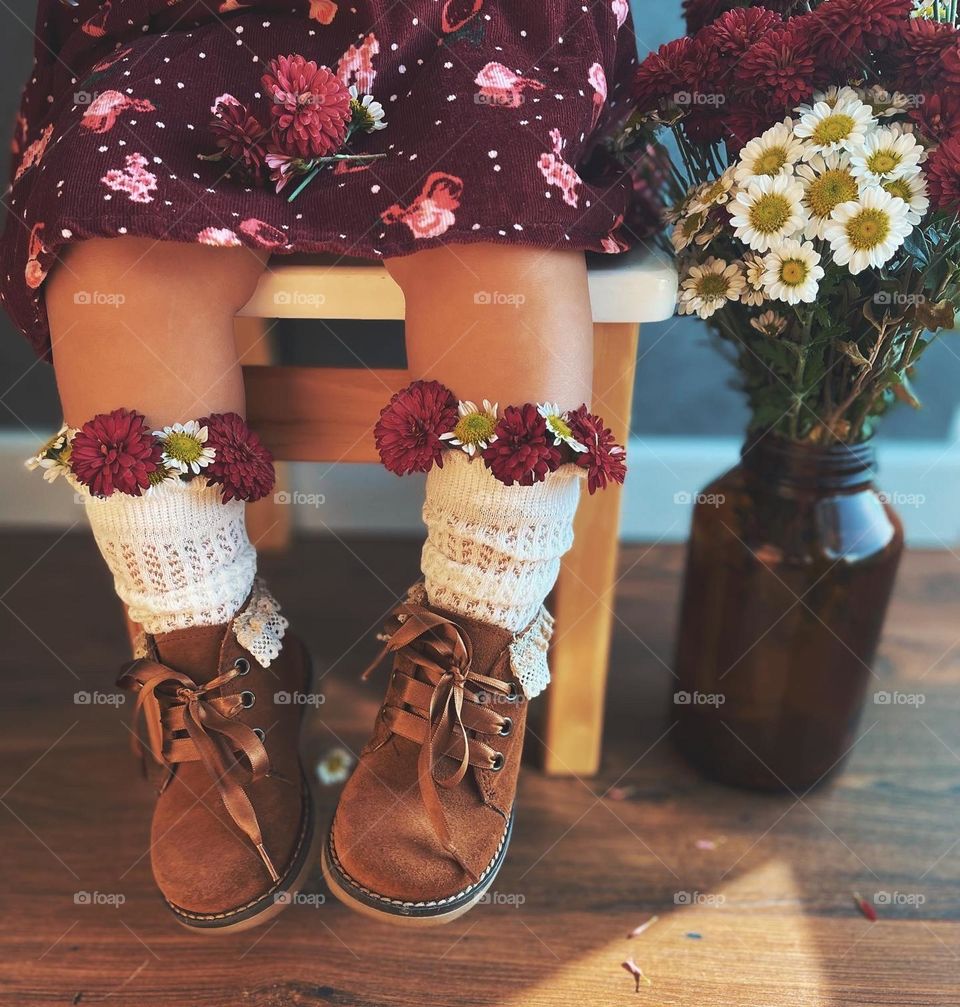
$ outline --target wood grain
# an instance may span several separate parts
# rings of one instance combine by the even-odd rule
[[[175,925],[152,888],[146,851],[152,797],[128,752],[127,708],[73,702],[78,690],[113,695],[113,677],[126,652],[123,628],[105,569],[87,536],[22,534],[0,540],[3,694],[0,709],[0,1005],[106,1004],[127,1007],[280,1007],[334,1004],[352,1007],[642,1005],[653,1007],[877,1007],[957,1004],[960,944],[960,634],[956,618],[960,597],[957,559],[947,553],[907,555],[877,668],[877,689],[924,695],[922,707],[869,704],[861,725],[862,739],[835,784],[809,795],[774,797],[742,793],[703,782],[670,747],[671,652],[681,550],[628,547],[621,555],[603,763],[596,780],[546,778],[529,765],[521,784],[519,818],[511,854],[494,888],[500,897],[444,929],[412,933],[368,923],[335,903],[293,906],[270,927],[232,938],[198,937]],[[325,699],[314,724],[317,745],[359,747],[367,735],[385,682],[360,683],[357,675],[375,650],[379,617],[416,574],[416,543],[300,540],[289,553],[264,558],[264,572],[323,666]],[[851,891],[898,893],[915,899],[879,907],[880,921],[870,924],[853,906]],[[638,992],[620,962],[632,954],[653,982]],[[80,891],[124,896],[121,906],[75,904]],[[635,941],[625,936],[649,912],[661,920]],[[333,810],[337,789],[328,789],[326,813]]]

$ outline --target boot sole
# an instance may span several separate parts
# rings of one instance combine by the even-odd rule
[[[344,872],[337,859],[331,829],[323,845],[321,863],[324,878],[332,894],[347,907],[367,917],[398,926],[417,928],[437,926],[450,922],[465,914],[478,903],[490,888],[504,862],[512,833],[514,814],[511,810],[498,851],[478,882],[455,896],[441,900],[417,902],[405,902],[377,894],[361,886]]]
[[[257,927],[278,915],[293,901],[293,897],[304,887],[316,862],[323,833],[318,823],[319,783],[306,758],[305,746],[308,708],[304,707],[301,717],[299,751],[304,797],[304,820],[297,851],[285,875],[260,898],[246,906],[220,914],[193,914],[167,901],[166,905],[178,923],[194,932],[214,933],[239,932]],[[316,677],[316,668],[311,655],[304,648],[309,668],[307,691],[313,690]]]

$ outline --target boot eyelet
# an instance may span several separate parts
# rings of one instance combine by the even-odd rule
[[[502,752],[495,752],[493,761],[490,767],[491,770],[496,772],[501,770],[504,766],[506,760]]]
[[[499,733],[503,737],[510,735],[514,723],[510,717],[505,717]]]
[[[252,728],[253,732],[261,742],[261,743],[265,741],[265,733],[262,729],[257,727]]]
[[[242,708],[249,709],[255,705],[256,699],[256,695],[252,691],[246,690],[241,692],[239,696]]]
[[[506,696],[506,700],[509,702],[515,702],[520,699],[520,695],[515,684],[511,681],[509,684],[509,690]]]
[[[248,674],[250,670],[250,664],[248,660],[241,656],[236,659],[234,663],[234,667],[238,672],[238,676],[244,676]]]

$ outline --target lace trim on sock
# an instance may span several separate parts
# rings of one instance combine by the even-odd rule
[[[290,622],[280,614],[280,605],[259,576],[255,581],[250,601],[246,607],[233,620],[232,629],[239,644],[252,655],[262,667],[267,668],[280,654],[282,647],[282,641]]]

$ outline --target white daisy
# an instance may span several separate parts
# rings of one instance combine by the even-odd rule
[[[554,446],[558,446],[563,442],[576,452],[585,452],[588,447],[575,439],[569,424],[566,413],[561,410],[558,403],[547,402],[537,405],[538,412],[546,421],[547,430],[554,436]]]
[[[765,269],[763,280],[766,291],[771,298],[793,304],[813,302],[816,298],[820,279],[824,277],[824,270],[820,265],[821,257],[810,241],[802,243],[788,238],[764,258]]]
[[[769,337],[774,338],[780,335],[785,331],[788,324],[787,319],[782,315],[772,310],[769,310],[750,320],[750,325],[755,329],[764,335]]]
[[[751,306],[759,306],[767,299],[763,289],[763,276],[765,269],[763,257],[752,251],[748,251],[743,258],[743,264],[745,279],[745,289],[740,298],[741,303]]]
[[[372,132],[386,128],[385,111],[381,103],[375,100],[372,95],[367,94],[361,95],[355,83],[348,88],[351,96],[351,111],[356,123],[354,128]]]
[[[886,127],[871,131],[862,144],[851,153],[851,169],[854,175],[869,184],[878,184],[915,174],[920,170],[919,165],[924,153],[923,149],[912,134],[897,132]]]
[[[775,177],[779,175],[790,175],[794,164],[800,160],[804,151],[803,142],[794,134],[792,118],[778,123],[766,130],[760,137],[750,140],[741,150],[738,162],[734,167],[734,177],[737,183],[746,184],[758,177]]]
[[[214,460],[215,452],[213,448],[204,446],[208,436],[207,427],[201,427],[195,419],[184,424],[176,423],[153,432],[160,441],[163,453],[160,459],[166,468],[176,473],[191,473],[195,475]]]
[[[767,177],[758,178],[739,192],[729,206],[729,210],[736,237],[743,241],[756,251],[765,252],[784,238],[793,236],[806,225],[807,213],[803,205],[803,188],[800,182],[791,177],[780,176],[775,178]]]
[[[64,423],[58,432],[51,437],[40,449],[37,454],[27,459],[24,464],[28,470],[33,471],[38,468],[43,469],[43,479],[48,482],[53,482],[62,474],[68,472],[69,446],[76,433]]]
[[[801,110],[800,120],[795,129],[796,135],[805,141],[805,158],[817,153],[826,154],[834,151],[853,149],[861,145],[868,131],[877,125],[869,107],[855,96],[838,97],[833,107],[825,101],[816,102],[808,111]]]
[[[471,401],[460,401],[458,405],[459,418],[453,430],[440,435],[440,439],[449,442],[451,446],[459,447],[472,458],[480,450],[484,450],[497,439],[494,432],[497,421],[498,404],[484,399],[481,408]]]
[[[675,250],[679,252],[688,247],[702,229],[706,220],[706,212],[686,213],[676,224],[671,234],[671,241]]]
[[[927,194],[927,183],[921,171],[916,174],[884,182],[881,187],[894,196],[904,200],[908,207],[907,220],[912,225],[918,224],[926,213],[930,204]]]
[[[824,155],[816,154],[807,162],[797,166],[796,173],[804,187],[803,202],[808,214],[808,219],[804,229],[804,236],[810,238],[823,238],[823,230],[834,208],[841,203],[858,199],[861,187],[851,170],[849,152],[841,151]]]
[[[856,93],[860,100],[869,105],[874,115],[879,118],[891,117],[906,112],[911,104],[911,99],[906,95],[900,92],[891,92],[878,84],[874,84],[867,88],[857,88]]]
[[[847,265],[851,273],[856,275],[868,267],[880,267],[892,257],[912,229],[908,219],[908,204],[880,187],[870,187],[863,192],[859,200],[843,203],[836,207],[824,231],[824,237],[831,245],[834,261],[839,265]]]
[[[732,166],[726,169],[718,178],[712,181],[703,183],[692,190],[688,199],[687,209],[691,212],[695,213],[707,211],[714,206],[722,205],[728,202],[734,185],[734,170]]]
[[[861,100],[861,97],[856,89],[847,85],[832,85],[825,90],[814,92],[811,102],[803,104],[795,108],[795,112],[800,115],[810,112],[816,104],[822,102],[833,108],[837,103],[852,100]]]
[[[745,286],[741,264],[736,262],[729,264],[724,260],[711,256],[701,265],[692,265],[682,282],[679,298],[679,314],[696,314],[702,319],[708,318],[728,302],[739,300]]]

